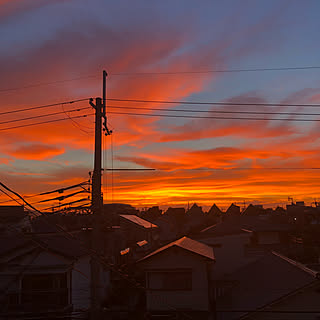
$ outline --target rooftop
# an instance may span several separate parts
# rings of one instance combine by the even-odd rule
[[[162,247],[154,251],[140,260],[144,260],[149,258],[172,247],[176,246],[194,253],[209,259],[211,260],[215,260],[214,253],[212,248],[204,244],[186,237],[183,237]]]
[[[318,276],[316,272],[292,260],[277,253],[273,252],[267,254],[256,261],[244,266],[228,276],[229,280],[235,281],[236,285],[232,291],[232,296],[231,300],[224,298],[219,299],[218,304],[220,308],[226,308],[230,307],[230,301],[232,301],[232,308],[236,310],[255,310],[258,308],[262,308],[301,288],[314,282]],[[230,319],[225,313],[223,319]],[[237,319],[240,318],[241,314],[237,314]]]
[[[154,228],[158,228],[158,226],[150,222],[139,217],[135,215],[118,215],[121,217],[127,220],[144,228],[149,229]]]

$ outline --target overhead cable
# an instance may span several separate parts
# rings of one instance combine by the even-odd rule
[[[8,111],[0,112],[0,115],[2,115],[16,113],[20,112],[33,110],[45,108],[56,106],[59,106],[68,104],[72,104],[78,102],[89,100],[91,98],[82,98],[80,99],[66,101],[50,104],[37,106],[25,108],[17,109]]]
[[[160,108],[146,107],[140,107],[122,106],[118,106],[108,105],[108,108],[115,109],[131,109],[136,110],[157,111],[175,112],[206,113],[220,113],[235,114],[233,113],[240,114],[256,114],[277,115],[292,115],[313,116],[320,116],[320,113],[309,113],[287,112],[274,112],[252,111],[237,111],[231,110],[233,111],[217,110],[209,110],[179,109]]]
[[[113,101],[130,102],[145,103],[168,104],[174,104],[197,105],[214,105],[237,106],[269,106],[274,107],[272,106],[279,107],[277,106],[290,107],[320,107],[320,104],[302,104],[294,103],[296,104],[278,103],[272,103],[250,102],[228,102],[224,101],[220,102],[215,101],[213,102],[201,102],[191,101],[159,100],[134,99],[125,99],[113,98],[109,98],[106,100]]]
[[[10,127],[2,128],[0,128],[0,131],[4,131],[9,130],[21,128],[33,126],[45,124],[62,121],[69,120],[71,119],[68,116],[67,118],[63,118],[51,120],[34,123],[22,125]],[[85,115],[70,117],[73,119],[84,118],[91,115],[95,115],[93,114],[85,114]]]
[[[275,118],[258,118],[236,117],[231,117],[209,116],[199,116],[191,115],[193,116],[183,115],[154,114],[140,113],[118,112],[109,112],[111,111],[107,112],[110,114],[121,115],[143,116],[156,117],[177,118],[201,119],[207,119],[228,120],[232,120],[265,121],[280,121],[301,122],[320,122],[320,119],[291,119],[285,118],[287,119]]]

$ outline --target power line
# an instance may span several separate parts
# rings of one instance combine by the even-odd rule
[[[265,68],[255,68],[233,69],[227,69],[205,70],[194,71],[192,70],[181,71],[163,72],[119,72],[109,73],[109,76],[137,76],[160,75],[192,75],[199,74],[226,73],[256,72],[275,71],[284,71],[305,70],[320,69],[320,66],[296,66],[294,67],[287,67]],[[0,93],[5,92],[15,91],[32,88],[57,84],[76,81],[93,78],[98,78],[98,75],[93,75],[82,76],[75,78],[67,79],[63,79],[54,81],[38,83],[31,84],[19,87],[5,88],[0,89]]]
[[[145,110],[156,111],[180,112],[201,113],[220,113],[235,114],[233,113],[240,114],[256,114],[277,115],[292,115],[313,116],[320,116],[320,113],[308,113],[286,112],[271,112],[249,111],[235,111],[213,110],[198,110],[190,109],[192,110],[186,109],[180,109],[158,108],[141,107],[121,106],[112,106],[108,105],[108,108],[121,109]]]
[[[0,89],[0,93],[1,92],[18,91],[19,90],[44,86],[56,84],[69,82],[92,78],[98,78],[98,76],[94,75],[87,75],[89,76],[84,76],[76,78],[67,79],[54,81],[50,82],[38,83],[28,85],[19,87],[9,88]]]
[[[296,104],[274,103],[258,103],[248,102],[218,102],[216,101],[212,102],[180,101],[158,100],[131,99],[107,98],[108,101],[127,102],[147,103],[166,104],[173,104],[196,105],[210,105],[233,106],[258,106],[277,107],[281,106],[286,107],[314,107],[319,108],[320,104]],[[83,98],[79,99],[50,104],[31,107],[13,110],[2,112],[0,112],[0,115],[12,114],[15,113],[41,109],[51,107],[65,105],[88,100],[91,98]],[[120,108],[120,106],[109,106],[115,108]],[[151,109],[158,110],[155,108],[149,108]],[[318,115],[316,114],[309,114],[312,115]],[[129,107],[132,109],[134,107]],[[198,112],[203,112],[202,110]]]
[[[236,168],[202,168],[186,169],[184,170],[201,171],[219,171],[238,170],[320,170],[320,167],[238,167]],[[155,170],[159,171],[158,169]]]
[[[21,128],[38,125],[50,123],[62,121],[69,120],[71,119],[67,117],[68,118],[64,118],[51,120],[40,122],[29,124],[16,126],[3,128],[0,128],[0,131],[4,131],[14,129]],[[84,114],[86,115],[76,116],[72,117],[72,119],[74,119],[83,118],[94,114]]]
[[[112,112],[111,110],[110,114],[122,115],[143,116],[156,117],[179,118],[203,119],[209,119],[232,120],[242,120],[265,121],[280,121],[303,122],[319,122],[320,119],[290,119],[268,118],[257,118],[235,117],[230,117],[208,116],[198,116],[178,115],[156,114],[139,113],[119,112]],[[4,131],[9,130],[21,128],[45,124],[62,121],[73,119],[83,118],[95,114],[86,114],[84,115],[64,118],[45,121],[34,123],[3,128],[0,128],[0,131]]]
[[[220,171],[239,170],[320,170],[320,167],[258,167],[244,167],[230,168],[224,167],[226,168],[194,168],[176,169],[176,170],[197,171]],[[101,170],[108,171],[120,171],[118,172],[125,171],[157,171],[159,172],[164,171],[168,171],[166,170],[154,168],[139,168],[135,169],[119,168],[111,169],[113,168],[105,168]]]
[[[79,187],[82,187],[83,185],[87,185],[91,183],[87,180],[85,181],[84,181],[80,183],[66,187],[62,188],[49,191],[38,194],[35,196],[40,195],[45,195],[53,193],[63,193],[64,191]]]
[[[33,110],[45,108],[56,106],[64,105],[68,104],[72,104],[78,102],[89,100],[91,98],[83,98],[75,100],[61,102],[57,103],[50,104],[38,106],[31,107],[20,109],[13,110],[9,111],[1,112],[0,115],[2,115],[16,113],[20,112]]]
[[[50,113],[42,115],[35,116],[23,118],[20,118],[6,121],[0,122],[0,125],[10,123],[21,121],[31,120],[33,119],[37,119],[39,118],[52,116],[54,115],[65,114],[68,112],[76,112],[80,111],[91,108],[89,107],[85,107],[81,108],[69,110],[62,112],[58,112]]]
[[[109,98],[106,100],[113,101],[128,102],[147,103],[168,104],[175,104],[196,105],[215,105],[236,106],[269,106],[274,107],[272,106],[279,107],[277,106],[290,107],[320,107],[320,104],[296,104],[274,103],[264,103],[242,102],[209,102],[179,101],[159,100],[155,100],[133,99],[125,99],[113,98]]]
[[[290,67],[268,68],[259,68],[237,69],[222,69],[210,70],[194,71],[190,70],[184,71],[160,72],[128,72],[114,73],[110,73],[111,76],[119,76],[142,75],[168,75],[191,74],[199,74],[222,73],[228,73],[251,72],[273,71],[277,71],[301,70],[320,69],[320,66],[303,66],[299,67]]]
[[[123,115],[142,116],[157,117],[178,118],[200,119],[208,119],[229,120],[240,120],[267,121],[280,121],[301,122],[320,122],[320,119],[291,119],[269,118],[258,118],[236,117],[230,117],[208,116],[198,116],[178,115],[156,114],[139,113],[117,112],[107,112],[110,114]]]
[[[286,112],[267,112],[245,111],[235,111],[213,110],[193,110],[185,109],[153,108],[138,107],[122,106],[110,106],[109,104],[108,108],[115,109],[125,109],[157,111],[173,112],[200,113],[212,113],[239,114],[276,115],[286,115],[309,116],[320,116],[320,113],[308,113]],[[90,106],[81,108],[52,113],[24,118],[20,118],[6,121],[0,122],[0,126],[2,124],[12,123],[29,120],[56,115],[62,114],[66,114],[69,112],[78,112],[83,110],[90,109]],[[295,119],[296,120],[307,121],[311,119]],[[67,118],[73,121],[74,117],[67,116],[69,117]],[[64,119],[54,119],[53,121],[60,121]],[[286,119],[270,119],[273,120],[288,120]],[[29,124],[25,126],[32,126],[37,124]],[[262,120],[257,118],[253,118],[253,120]],[[115,114],[119,113],[109,112]],[[139,113],[138,115],[145,115]],[[5,130],[11,128],[4,128]],[[270,120],[269,118],[264,120]],[[289,121],[294,121],[293,119]],[[315,119],[311,121],[316,121]],[[82,129],[78,127],[78,125],[77,128]],[[84,132],[88,133],[87,131]]]
[[[88,134],[89,136],[90,133],[82,128],[81,125],[74,120],[68,115],[70,114],[66,113],[70,111],[65,111],[64,107],[62,106],[64,105],[61,105],[63,112],[71,121],[74,127],[75,127],[86,134]],[[91,107],[87,107],[87,109],[89,108]]]

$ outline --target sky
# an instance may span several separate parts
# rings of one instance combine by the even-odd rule
[[[103,168],[152,168],[156,171],[107,171],[103,177],[103,191],[105,203],[115,202],[128,203],[140,208],[157,205],[163,208],[170,206],[187,206],[188,201],[209,208],[214,202],[224,209],[233,202],[240,205],[251,203],[272,207],[288,204],[288,197],[310,204],[319,198],[319,129],[317,121],[291,121],[296,119],[320,120],[318,108],[298,106],[263,106],[255,104],[320,104],[320,68],[291,70],[250,71],[245,70],[303,67],[308,66],[319,67],[320,45],[318,39],[320,2],[316,0],[244,0],[208,1],[180,0],[160,1],[46,0],[0,0],[0,113],[0,181],[25,196],[29,196],[78,183],[87,180],[93,167],[94,125],[93,111],[87,100],[102,95],[102,70],[107,70],[107,98],[122,99],[190,102],[241,103],[245,105],[201,105],[181,103],[173,104],[108,100],[107,113],[109,127],[114,134],[103,139]],[[58,105],[21,112],[11,111],[50,104]],[[249,112],[282,112],[287,114],[253,114]],[[80,99],[84,100],[70,104],[59,104]],[[241,72],[206,72],[223,71],[242,70]],[[53,120],[41,125],[28,125]],[[123,113],[144,113],[141,116]],[[300,116],[294,113],[314,114]],[[181,117],[164,117],[169,114]],[[259,117],[266,120],[251,120]],[[8,199],[1,195],[2,202]]]

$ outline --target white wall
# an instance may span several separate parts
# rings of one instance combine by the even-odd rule
[[[72,302],[74,311],[79,310],[88,309],[90,306],[90,283],[91,281],[90,256],[80,258],[74,265],[74,268],[72,272]],[[110,274],[108,270],[104,270],[101,268],[100,280],[101,288],[101,293],[102,301],[105,297],[107,292],[110,285]]]
[[[74,264],[74,268],[72,271],[72,303],[75,311],[89,308],[90,304],[90,277],[91,279],[90,272],[90,257],[85,257],[80,259]]]

